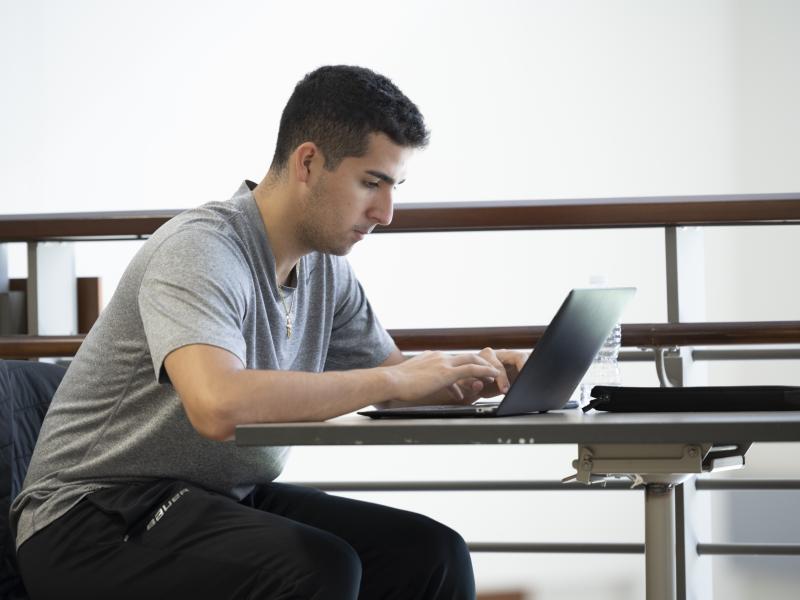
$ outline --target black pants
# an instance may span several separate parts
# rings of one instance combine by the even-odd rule
[[[282,484],[260,486],[242,502],[178,481],[164,481],[152,484],[99,491],[87,497],[65,515],[29,539],[19,548],[18,563],[31,600],[58,598],[106,599],[204,598],[215,599],[437,599],[458,600],[475,598],[473,571],[465,541],[452,530],[422,515],[331,495],[312,489]]]

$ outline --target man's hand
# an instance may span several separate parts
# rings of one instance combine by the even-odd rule
[[[528,352],[505,350],[497,350],[487,347],[480,351],[478,355],[496,368],[500,374],[492,380],[487,380],[473,377],[460,380],[456,385],[460,389],[464,403],[471,403],[480,398],[487,398],[506,393],[526,362],[529,356]]]
[[[405,402],[417,402],[444,389],[448,391],[453,403],[470,403],[458,382],[480,382],[482,387],[493,385],[496,378],[501,378],[507,382],[508,378],[501,361],[485,353],[449,355],[441,352],[424,352],[405,361],[385,367],[391,375],[396,399]]]

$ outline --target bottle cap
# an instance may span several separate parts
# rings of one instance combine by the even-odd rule
[[[598,274],[594,274],[590,275],[589,282],[591,287],[605,287],[607,284],[607,276]]]

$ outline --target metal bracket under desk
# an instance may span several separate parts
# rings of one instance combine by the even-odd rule
[[[700,473],[744,467],[744,456],[750,444],[723,446],[716,447],[709,443],[693,444],[595,444],[578,446],[578,457],[571,465],[577,470],[575,475],[565,478],[565,482],[573,479],[588,485],[605,482],[610,478],[628,477],[632,482],[632,486],[644,485],[645,489],[645,544],[646,600],[677,600],[675,486]]]

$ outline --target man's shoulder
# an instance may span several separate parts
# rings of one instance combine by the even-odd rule
[[[178,214],[156,231],[154,238],[166,238],[178,233],[184,233],[195,234],[201,237],[205,235],[235,237],[241,234],[240,229],[249,227],[241,209],[230,201],[222,202],[217,201],[204,204],[184,211]]]
[[[248,184],[255,185],[245,181],[231,198],[223,201],[211,201],[183,211],[170,220],[157,230],[153,237],[166,237],[177,231],[186,231],[235,237],[257,235],[261,226],[260,217]]]
[[[253,231],[254,226],[240,208],[228,200],[227,202],[210,202],[182,212],[166,223],[154,233],[149,242],[151,252],[176,251],[197,252],[204,254],[210,251],[218,251],[223,248],[240,255],[247,254],[247,247],[253,245],[252,240],[257,233]]]

